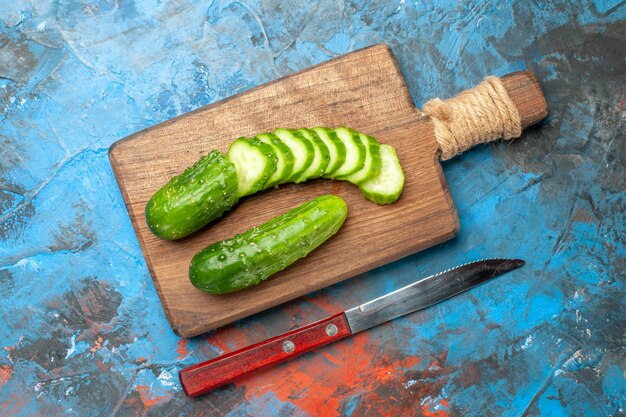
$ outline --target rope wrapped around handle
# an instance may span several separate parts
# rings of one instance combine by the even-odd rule
[[[433,123],[436,139],[441,149],[441,160],[447,160],[478,144],[485,143],[498,139],[510,139],[520,137],[523,128],[535,123],[547,115],[547,106],[540,88],[531,72],[517,72],[501,78],[490,76],[474,88],[467,90],[452,98],[444,100],[437,98],[428,101],[421,110],[430,117]]]

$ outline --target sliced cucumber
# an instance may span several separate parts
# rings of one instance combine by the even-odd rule
[[[363,133],[359,133],[359,136],[362,142],[366,144],[366,156],[363,168],[351,174],[345,176],[337,177],[337,179],[346,180],[358,186],[360,183],[376,176],[381,172],[381,165],[380,146],[376,139]]]
[[[365,198],[379,205],[394,203],[399,198],[402,192],[404,184],[404,174],[394,148],[385,144],[380,144],[381,169],[378,175],[360,183],[359,187]]]
[[[314,147],[314,156],[313,161],[307,170],[302,173],[299,178],[294,181],[297,183],[302,182],[307,180],[321,177],[328,165],[330,159],[329,154],[329,150],[326,145],[314,131],[306,128],[303,128],[296,131],[306,138],[310,140]]]
[[[290,176],[282,180],[281,183],[290,182],[294,182],[300,178],[301,174],[309,168],[313,162],[315,154],[315,148],[311,141],[306,138],[301,134],[293,130],[289,129],[279,128],[274,131],[274,134],[289,147],[293,154],[294,158],[294,165]]]
[[[334,130],[338,138],[342,141],[346,148],[346,158],[342,165],[334,171],[326,174],[327,177],[334,178],[351,174],[363,168],[366,156],[366,149],[365,145],[360,138],[358,132],[345,127],[334,128]]]
[[[157,236],[163,239],[172,240],[178,239],[193,233],[222,216],[224,212],[231,209],[237,202],[238,179],[235,166],[220,151],[212,151],[179,175],[174,177],[151,197],[145,209],[146,222],[151,231]]]
[[[273,147],[255,138],[248,139],[244,138],[240,138],[232,143],[227,153],[227,157],[235,166],[237,172],[238,182],[238,196],[241,197],[255,193],[262,190],[267,181],[277,169],[277,157]]]
[[[276,170],[268,180],[264,186],[265,189],[272,187],[278,184],[286,178],[290,176],[293,169],[295,159],[291,150],[287,145],[280,140],[277,136],[272,133],[264,133],[256,136],[256,138],[267,144],[272,146],[277,156]]]
[[[326,145],[329,151],[329,162],[325,170],[324,177],[326,177],[328,173],[335,171],[344,163],[346,156],[346,148],[342,141],[337,136],[335,132],[331,129],[323,127],[316,127],[312,129]]]

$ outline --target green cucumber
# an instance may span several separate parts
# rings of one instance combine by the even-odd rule
[[[145,211],[146,221],[151,231],[157,236],[163,239],[172,240],[184,237],[198,230],[221,216],[238,201],[238,179],[235,167],[220,151],[212,151],[182,173],[174,177],[154,194],[147,204]]]
[[[277,169],[268,180],[263,188],[265,189],[272,187],[278,184],[290,176],[293,169],[295,159],[289,147],[280,140],[277,136],[272,133],[264,133],[256,136],[256,138],[267,144],[271,145],[276,153],[277,159]]]
[[[346,148],[342,141],[337,136],[335,132],[331,129],[323,127],[316,127],[312,129],[326,145],[329,151],[329,162],[326,168],[323,176],[326,177],[329,173],[334,171],[340,167],[344,163],[346,156]]]
[[[357,185],[365,181],[378,175],[381,170],[380,146],[374,137],[359,133],[360,138],[365,145],[366,143],[366,156],[364,166],[363,168],[351,174],[343,176],[336,177],[336,179],[345,180]]]
[[[306,171],[313,162],[314,156],[314,147],[310,140],[309,140],[299,133],[293,130],[280,128],[275,130],[274,134],[290,148],[294,156],[294,166],[290,176],[284,179],[280,183],[291,182],[296,182],[300,177],[302,173]]]
[[[146,207],[146,220],[149,227],[156,236],[170,240],[182,238],[198,230],[221,216],[235,204],[239,198],[272,186],[288,182],[299,182],[320,176],[348,180],[359,186],[365,197],[378,204],[389,204],[399,199],[404,183],[404,175],[394,149],[387,145],[378,145],[375,139],[345,127],[333,129],[318,127],[311,129],[276,129],[274,133],[265,133],[251,139],[240,138],[232,143],[226,156],[215,150],[166,184],[151,198]]]
[[[294,181],[297,183],[302,182],[307,180],[321,177],[330,161],[329,150],[327,146],[313,130],[303,128],[296,131],[306,138],[313,144],[314,150],[314,157],[312,162],[308,169],[301,174],[299,178]]]
[[[189,267],[189,279],[195,287],[212,294],[223,294],[241,290],[257,284],[301,258],[305,256],[337,232],[347,217],[347,205],[342,199],[333,195],[323,195],[301,205],[288,212],[232,238],[212,244],[194,256]]]
[[[380,150],[381,162],[382,166],[378,175],[365,181],[360,183],[359,187],[365,198],[377,204],[383,205],[395,202],[400,196],[402,192],[404,184],[404,174],[398,158],[394,148],[388,145],[380,144]]]
[[[332,172],[329,172],[326,176],[331,178],[335,178],[351,174],[363,168],[366,156],[366,147],[359,137],[359,133],[351,129],[344,127],[339,127],[334,129],[335,132],[338,138],[342,141],[346,148],[346,157],[344,163],[339,168]]]
[[[255,138],[240,138],[232,143],[227,153],[227,157],[235,166],[238,178],[238,196],[241,197],[253,194],[261,190],[277,168],[277,157],[273,147]]]

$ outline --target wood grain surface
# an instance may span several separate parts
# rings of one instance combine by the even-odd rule
[[[343,56],[245,92],[140,132],[118,142],[110,149],[110,159],[150,271],[167,316],[175,332],[183,337],[191,337],[348,278],[442,242],[454,236],[459,228],[458,218],[438,160],[438,149],[431,122],[415,108],[391,50],[386,45],[377,45]],[[316,180],[301,184],[286,185],[244,199],[222,218],[188,238],[173,242],[159,239],[150,232],[145,222],[144,211],[150,196],[175,175],[213,149],[226,152],[230,143],[239,136],[251,136],[280,127],[301,128],[319,125],[331,127],[345,125],[374,136],[381,142],[395,146],[405,172],[406,180],[403,194],[398,202],[387,206],[378,206],[364,199],[356,187],[346,182],[327,180]],[[206,294],[191,285],[188,278],[189,263],[194,254],[206,246],[262,223],[316,196],[327,193],[337,194],[347,201],[349,213],[345,224],[338,233],[308,256],[257,286],[237,293],[218,296]],[[522,93],[519,102],[526,102]]]

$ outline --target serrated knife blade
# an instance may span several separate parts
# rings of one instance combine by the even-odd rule
[[[487,259],[465,264],[422,279],[402,288],[348,310],[344,312],[353,334],[401,316],[424,309],[470,289],[490,279],[524,265],[524,261],[517,259]]]

